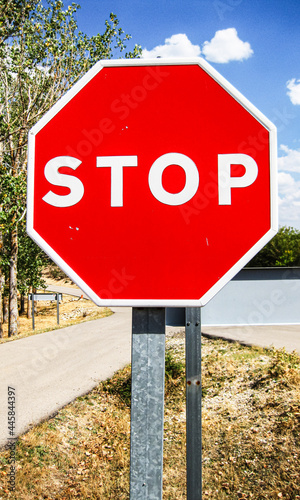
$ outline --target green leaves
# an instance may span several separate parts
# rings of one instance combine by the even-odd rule
[[[17,35],[23,24],[36,4],[38,0],[0,0],[0,46],[4,44],[6,40]]]
[[[16,177],[12,176],[10,169],[5,169],[2,164],[2,169],[0,165],[0,204],[2,208],[0,212],[0,227],[3,233],[9,233],[13,226],[17,225],[24,212],[26,204],[26,176],[24,172],[22,172]]]
[[[45,282],[42,278],[42,272],[48,263],[48,258],[44,253],[26,234],[25,224],[22,224],[19,233],[19,242],[18,265],[18,289],[21,294],[25,295],[31,289],[41,288],[45,286]]]
[[[0,229],[4,243],[0,256],[0,261],[3,271],[8,278],[11,248],[10,237],[13,230],[18,226],[18,260],[17,264],[18,278],[18,289],[21,294],[28,292],[32,288],[41,287],[44,283],[41,277],[42,271],[45,266],[48,262],[48,258],[31,239],[27,236],[25,224],[26,200],[26,175],[23,171],[16,177],[12,175],[10,169],[5,170],[2,165],[0,172],[0,204],[1,208],[0,215]]]
[[[247,267],[268,267],[283,266],[287,267],[300,266],[300,231],[291,227],[283,226],[279,230],[273,239],[250,261]]]

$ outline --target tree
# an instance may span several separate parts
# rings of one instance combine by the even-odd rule
[[[3,289],[5,280],[4,277],[2,259],[3,261],[2,253],[3,255],[3,236],[2,227],[0,224],[0,338],[2,338],[3,334]],[[3,211],[0,211],[0,217],[2,212]],[[1,208],[1,203],[0,206]]]
[[[23,295],[27,294],[30,290],[34,291],[35,289],[44,287],[45,283],[42,277],[42,272],[45,266],[49,265],[49,259],[46,255],[28,236],[24,224],[19,231],[19,244],[18,267],[18,290]]]
[[[7,13],[6,23],[2,21],[0,32],[0,130],[1,202],[0,208],[1,230],[5,232],[7,242],[9,239],[10,318],[9,335],[16,335],[17,329],[18,311],[17,307],[18,229],[20,220],[23,216],[25,208],[24,190],[27,164],[27,139],[28,131],[45,112],[99,59],[111,58],[115,51],[122,52],[126,47],[126,41],[130,38],[119,26],[119,20],[111,13],[109,21],[105,21],[105,33],[89,37],[78,30],[75,15],[80,5],[73,4],[64,9],[62,0],[48,0],[46,8],[41,0],[23,1],[0,1],[0,13]],[[124,55],[127,57],[137,57],[140,53],[140,47],[136,46],[133,51]],[[0,268],[0,286],[3,281],[3,275]]]
[[[300,231],[292,227],[282,226],[272,240],[248,263],[247,267],[264,267],[287,266],[289,267],[300,266]]]
[[[17,266],[18,239],[17,238],[17,227],[19,223],[25,215],[26,195],[26,172],[21,172],[19,176],[11,175],[10,163],[4,154],[0,166],[0,204],[1,208],[0,215],[0,227],[2,244],[1,253],[1,271],[0,278],[2,287],[1,294],[1,313],[2,311],[2,302],[3,286],[8,276],[10,285],[9,291],[10,299],[10,314],[9,319],[11,324],[17,323],[18,316],[17,301],[17,284],[13,274]],[[16,310],[11,310],[14,305]],[[15,302],[11,300],[15,298]]]
[[[23,23],[24,19],[28,18],[30,12],[34,7],[37,2],[36,0],[0,0],[0,45],[2,45],[8,38],[13,37],[17,34],[20,27]]]

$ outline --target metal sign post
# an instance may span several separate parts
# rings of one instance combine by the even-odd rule
[[[133,308],[132,317],[132,376],[131,399],[131,450],[130,473],[130,499],[135,500],[162,500],[163,439],[164,389],[165,367],[165,308],[148,308]],[[187,500],[202,500],[202,443],[201,410],[202,393],[201,386],[201,309],[197,307],[185,308],[186,356],[186,428]]]
[[[34,309],[35,305],[34,304],[34,300],[35,296],[33,292],[31,295],[32,305],[32,329],[35,330],[35,322],[34,313],[35,315]]]
[[[31,293],[30,295],[29,293],[29,298],[32,302],[32,329],[35,330],[35,326],[34,307],[34,301],[44,300],[47,301],[52,301],[56,300],[57,302],[57,323],[59,326],[59,303],[62,299],[62,294],[60,293]]]
[[[194,308],[186,308],[186,385],[186,451],[187,477],[187,500],[201,500],[202,496],[202,435],[201,412],[202,393],[201,380],[201,309],[196,307]]]
[[[165,367],[165,308],[138,308],[134,307],[132,313],[132,376],[131,399],[131,428],[130,495],[131,500],[144,500],[149,499],[161,500],[162,496],[163,439],[164,389]]]
[[[63,296],[58,293],[56,294],[57,308],[57,323],[59,326],[59,304],[60,298]]]

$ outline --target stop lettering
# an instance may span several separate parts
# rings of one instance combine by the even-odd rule
[[[150,190],[155,198],[163,204],[172,205],[182,205],[192,199],[198,190],[199,182],[199,173],[197,167],[193,161],[185,155],[177,153],[168,153],[158,158],[150,168],[148,181]],[[255,181],[259,170],[253,158],[244,154],[230,154],[225,155],[218,155],[218,205],[231,205],[231,188],[236,187],[247,187]],[[71,192],[66,195],[60,195],[50,191],[43,197],[44,202],[57,207],[69,207],[79,203],[84,194],[84,185],[80,180],[71,175],[60,173],[59,169],[66,166],[74,170],[82,163],[79,159],[67,156],[52,158],[45,166],[45,178],[53,185],[67,187]],[[111,207],[123,207],[123,167],[138,167],[138,156],[110,156],[108,157],[97,157],[96,167],[111,167]],[[179,193],[169,193],[163,186],[162,177],[165,169],[173,164],[178,165],[184,170],[186,178],[184,187]],[[237,177],[231,176],[231,166],[240,164],[245,167],[245,174]]]

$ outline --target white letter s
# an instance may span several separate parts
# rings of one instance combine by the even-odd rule
[[[69,167],[75,171],[82,162],[76,158],[69,156],[58,156],[47,162],[44,172],[46,180],[52,184],[58,186],[66,187],[70,189],[70,193],[66,195],[58,195],[50,191],[43,197],[43,200],[50,205],[63,208],[72,206],[78,203],[82,199],[84,192],[84,187],[81,181],[77,177],[70,175],[59,173],[59,168],[64,167]]]

